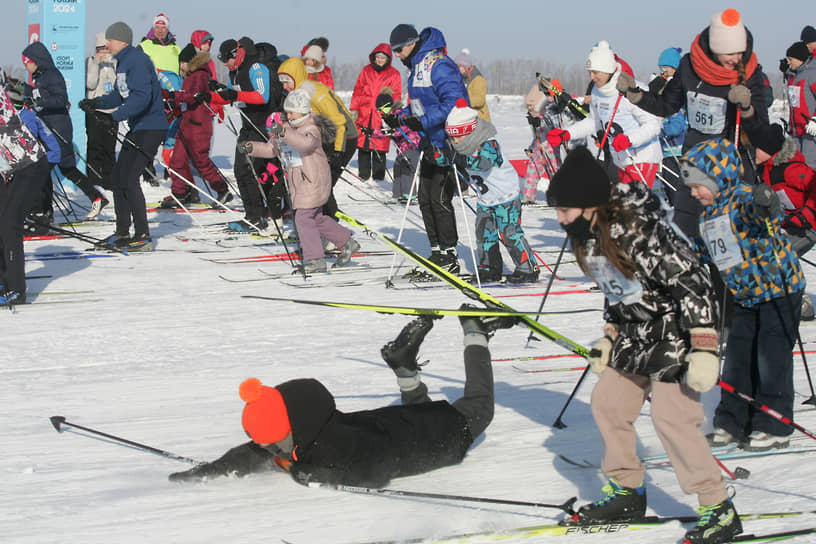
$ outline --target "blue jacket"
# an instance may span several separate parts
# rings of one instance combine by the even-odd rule
[[[19,111],[18,115],[26,126],[32,133],[37,138],[45,145],[47,159],[50,164],[56,164],[60,162],[61,155],[60,148],[60,143],[54,134],[34,112],[28,108],[24,108]]]
[[[715,139],[696,144],[680,160],[699,169],[715,180],[719,188],[712,205],[704,207],[700,220],[700,237],[694,238],[695,246],[704,262],[713,262],[718,268],[726,284],[735,297],[735,302],[744,307],[751,307],[804,289],[805,282],[801,266],[788,238],[781,229],[783,216],[781,209],[771,220],[773,235],[769,235],[765,220],[758,212],[753,196],[753,186],[739,181],[743,171],[736,146],[728,139]],[[783,290],[784,284],[788,289],[787,294]]]
[[[97,108],[102,109],[118,108],[111,114],[116,121],[128,121],[131,131],[144,130],[167,130],[168,124],[164,111],[159,83],[152,61],[144,52],[131,46],[127,46],[114,56],[117,61],[116,84],[113,90],[97,99]]]
[[[458,67],[445,53],[446,43],[441,31],[431,27],[421,30],[419,44],[411,59],[412,65],[407,87],[410,100],[409,108],[412,115],[419,117],[430,142],[440,148],[444,147],[446,135],[444,128],[447,117],[460,97],[469,102],[468,94]]]

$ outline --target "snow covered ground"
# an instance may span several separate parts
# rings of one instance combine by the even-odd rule
[[[48,419],[51,415],[195,459],[210,460],[247,439],[239,423],[242,406],[237,385],[254,375],[270,386],[295,377],[318,377],[336,396],[339,410],[352,411],[400,402],[394,376],[379,357],[379,348],[397,334],[409,317],[245,299],[243,294],[455,308],[467,299],[452,288],[388,290],[380,280],[355,287],[297,288],[272,280],[233,284],[218,278],[262,278],[258,269],[286,273],[289,263],[218,264],[204,259],[280,253],[281,245],[220,248],[213,240],[183,241],[176,237],[206,238],[200,225],[228,220],[228,214],[208,212],[189,215],[161,212],[152,214],[157,251],[151,254],[38,261],[37,255],[83,249],[88,245],[69,239],[26,243],[27,274],[48,277],[28,280],[29,291],[45,292],[35,302],[84,301],[66,304],[32,304],[1,314],[0,380],[2,447],[0,501],[0,540],[7,543],[240,542],[348,543],[381,539],[440,536],[454,532],[550,523],[562,517],[557,510],[360,495],[303,488],[281,473],[182,485],[167,482],[168,473],[186,468],[183,463],[71,433],[57,434]],[[551,360],[495,361],[496,412],[494,421],[460,465],[392,482],[391,488],[553,503],[578,495],[581,502],[597,498],[604,479],[598,470],[570,466],[558,454],[599,464],[603,448],[590,413],[589,400],[595,378],[590,374],[562,418],[568,427],[559,431],[551,426],[580,375],[581,361],[548,341],[527,342],[528,329],[519,327],[498,333],[490,342],[494,359],[555,354]],[[799,511],[816,509],[811,477],[816,466],[812,452],[724,462],[732,470],[739,465],[751,470],[750,478],[732,482],[739,512]],[[433,397],[455,400],[462,392],[461,332],[457,318],[439,320],[425,341],[419,357],[431,361],[422,373]],[[490,106],[507,157],[520,160],[530,137],[520,97],[491,97]],[[337,199],[347,213],[386,234],[397,236],[403,208],[358,200],[366,195],[341,182]],[[683,495],[669,467],[655,467],[647,475],[650,511],[662,515],[693,514],[697,498]],[[544,308],[552,311],[602,308],[601,295],[574,292],[590,284],[573,263],[563,264]],[[523,222],[533,248],[552,266],[564,238],[550,209],[526,207]],[[545,316],[541,322],[582,345],[589,345],[601,334],[601,312]],[[572,537],[571,542],[675,542],[685,531],[678,525],[636,532]],[[489,290],[517,309],[536,310],[549,278],[545,273],[536,287]],[[797,422],[810,430],[816,428],[815,408],[800,403],[811,395],[800,358],[796,357]],[[411,206],[403,240],[422,255],[429,251],[417,208]],[[747,532],[813,526],[816,515],[783,520],[746,521]],[[642,456],[662,453],[645,405],[638,426]],[[213,155],[219,167],[230,168],[234,137],[221,125],[216,130]],[[473,215],[458,213],[462,258],[469,264],[465,218],[472,230]],[[816,342],[816,328],[805,323],[801,328],[807,350]],[[170,188],[144,187],[150,201],[160,200]],[[83,229],[99,238],[113,231],[111,224]],[[377,241],[357,232],[364,249],[384,249]],[[358,258],[371,265],[388,266],[391,256]],[[705,395],[707,413],[712,413],[719,393]],[[813,444],[800,433],[793,445]],[[809,279],[816,282],[816,269],[804,266]],[[517,369],[561,371],[526,373]],[[113,219],[110,208],[101,217]]]

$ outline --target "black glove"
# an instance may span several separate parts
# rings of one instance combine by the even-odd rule
[[[194,94],[194,101],[199,104],[205,103],[209,103],[211,100],[211,94],[208,92],[199,92]]]
[[[216,80],[209,80],[208,85],[210,91],[217,92],[223,89],[227,86],[221,83]]]
[[[779,62],[779,70],[784,74],[786,74],[790,68],[790,66],[787,58],[781,58]]]
[[[562,110],[568,108],[572,99],[570,95],[566,92],[562,92],[557,95],[556,100],[558,107]]]
[[[410,129],[416,132],[420,132],[425,131],[420,120],[418,116],[409,116],[404,119],[403,124]]]
[[[465,336],[472,334],[481,334],[487,337],[499,329],[510,328],[514,326],[520,321],[520,317],[516,316],[459,316],[460,322]],[[484,310],[484,309],[464,302],[459,309],[462,310]]]
[[[342,151],[331,150],[328,154],[328,159],[330,166],[333,170],[342,170],[345,166],[344,159]]]
[[[530,125],[535,129],[539,128],[541,125],[541,118],[537,116],[534,116],[528,113],[527,116],[527,120]]]
[[[241,142],[238,146],[238,148],[239,152],[248,155],[253,151],[253,146],[251,142]]]
[[[236,101],[238,98],[238,93],[236,90],[225,87],[215,92],[223,99],[231,103]]]
[[[360,126],[358,125],[360,132],[364,135],[369,136],[373,136],[373,130],[372,128]]]
[[[397,129],[400,125],[400,121],[398,115],[394,113],[386,113],[381,115],[382,119],[387,125],[393,129]]]
[[[753,193],[754,203],[758,216],[765,218],[772,218],[778,215],[781,211],[779,198],[775,191],[770,187],[764,183],[753,186]]]
[[[97,99],[93,98],[87,99],[87,98],[79,101],[78,105],[79,109],[87,113],[91,113],[97,109]]]

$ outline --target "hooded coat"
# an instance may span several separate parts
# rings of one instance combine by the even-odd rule
[[[816,171],[807,165],[805,157],[798,149],[794,140],[787,138],[784,143],[782,149],[767,162],[759,166],[759,175],[764,182],[773,188],[778,195],[785,211],[784,228],[793,227],[808,229],[816,229]]]
[[[383,487],[393,478],[414,475],[461,462],[473,441],[465,417],[446,400],[416,404],[384,407],[370,410],[347,413],[337,410],[333,396],[321,383],[313,379],[297,379],[277,385],[286,405],[295,447],[290,472],[295,479],[304,484],[313,481],[324,483],[376,487]]]
[[[0,90],[0,182],[7,183],[12,179],[14,174],[24,168],[40,161],[46,154],[44,147],[22,121],[8,96],[4,90]]]
[[[753,197],[753,186],[740,181],[742,167],[736,147],[727,138],[703,142],[693,147],[682,157],[681,161],[700,170],[715,180],[719,189],[712,205],[705,206],[700,217],[700,237],[695,237],[695,246],[703,261],[713,263],[719,270],[736,303],[744,307],[753,307],[764,302],[803,290],[805,283],[800,264],[789,239],[780,228],[783,217],[781,211],[770,220],[774,233],[770,239],[764,216],[758,210]],[[787,285],[788,293],[783,292],[783,285]]]
[[[374,48],[369,55],[370,63],[363,68],[356,81],[350,103],[349,110],[358,111],[357,122],[361,127],[376,130],[382,128],[382,119],[376,107],[376,100],[386,87],[391,90],[392,99],[395,103],[400,100],[402,83],[399,71],[392,66],[392,52],[387,43],[381,43]],[[386,152],[390,149],[390,138],[381,136],[372,136],[361,133],[359,137],[357,146],[362,149],[375,150]],[[388,59],[385,65],[381,67],[376,64],[374,59],[378,52],[386,55]]]

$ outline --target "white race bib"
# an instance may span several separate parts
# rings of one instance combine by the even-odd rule
[[[801,96],[802,88],[797,85],[789,85],[788,88],[788,96],[791,108],[798,108],[801,103]]]
[[[727,102],[724,98],[715,97],[689,92],[687,93],[688,115],[688,123],[690,127],[705,134],[718,134],[722,133],[725,127]]]
[[[586,259],[588,268],[592,276],[611,305],[619,303],[630,304],[634,304],[642,301],[642,286],[638,280],[627,278],[603,256],[588,256]]]
[[[287,169],[291,168],[300,167],[303,165],[302,155],[289,145],[280,140],[278,142],[280,151],[279,158],[283,164]]]
[[[707,247],[712,260],[720,271],[724,271],[743,262],[742,254],[735,233],[734,234],[729,216],[724,215],[701,223],[701,235]]]

